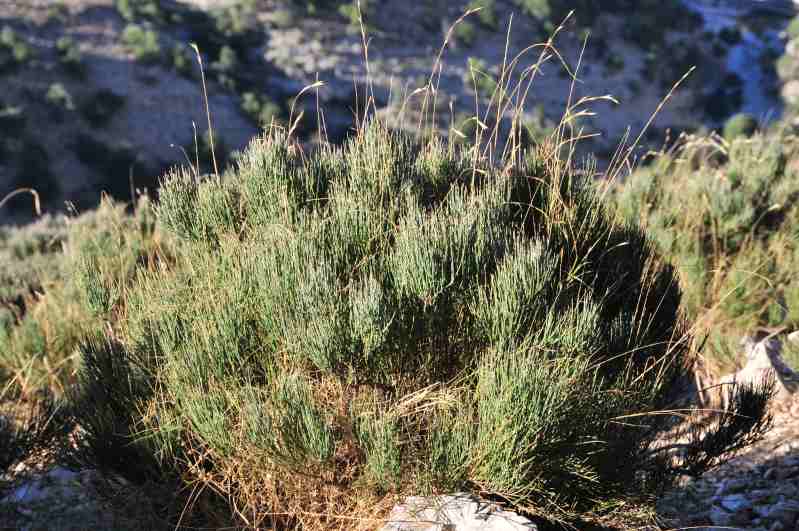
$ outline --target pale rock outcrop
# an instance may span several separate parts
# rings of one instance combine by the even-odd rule
[[[748,337],[741,340],[746,362],[743,368],[735,373],[724,376],[719,381],[719,390],[722,402],[726,404],[729,389],[732,384],[759,384],[771,378],[775,378],[775,402],[785,403],[793,399],[799,388],[799,375],[785,363],[781,355],[782,347],[781,341],[776,338],[770,337],[759,340]]]
[[[394,507],[387,522],[381,531],[537,531],[537,526],[526,518],[513,512],[505,510],[493,503],[486,502],[466,493],[456,493],[458,494],[427,497],[409,497],[401,504]]]

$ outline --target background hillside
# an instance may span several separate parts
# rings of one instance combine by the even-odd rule
[[[321,79],[326,85],[296,101],[295,117],[304,112],[296,132],[310,144],[317,133],[317,98],[325,112],[326,138],[338,144],[351,132],[354,109],[363,108],[366,72],[360,31],[352,2],[340,0],[14,0],[0,3],[0,84],[0,197],[19,187],[33,187],[40,191],[46,211],[62,210],[66,200],[82,211],[97,203],[100,190],[125,199],[137,188],[153,190],[165,167],[194,158],[194,126],[201,145],[207,130],[196,61],[188,43],[198,42],[207,68],[211,106],[220,152],[241,150],[266,122],[286,120],[299,90]],[[583,96],[612,95],[619,103],[595,102],[592,116],[581,117],[579,125],[594,137],[582,143],[581,154],[593,154],[603,168],[628,126],[637,135],[670,87],[693,65],[701,65],[660,112],[648,131],[643,148],[662,145],[667,132],[721,127],[727,118],[743,109],[761,121],[780,114],[779,88],[773,65],[786,41],[778,35],[789,19],[784,5],[772,2],[730,3],[725,10],[701,1],[637,2],[614,0],[595,10],[592,2],[583,2],[556,42],[565,60],[576,66],[584,39],[590,35],[571,102]],[[475,106],[486,107],[506,51],[506,28],[513,15],[507,57],[532,44],[543,41],[566,13],[565,5],[535,0],[437,1],[402,2],[370,0],[362,3],[370,39],[369,68],[377,108],[393,118],[403,117],[397,128],[415,124],[422,99],[418,94],[403,105],[406,95],[425,86],[448,27],[469,7],[485,8],[456,27],[443,58],[438,99],[438,126],[448,135],[451,126],[470,134]],[[554,58],[544,65],[528,96],[524,120],[534,136],[547,134],[564,112],[572,80]],[[25,221],[31,212],[28,198],[19,198],[2,210],[0,219]]]

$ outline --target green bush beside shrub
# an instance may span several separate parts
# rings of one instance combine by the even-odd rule
[[[59,60],[66,70],[77,77],[85,77],[85,66],[82,62],[82,55],[77,45],[71,37],[65,36],[60,38],[56,42],[56,49],[58,53]]]
[[[122,18],[129,22],[132,22],[139,19],[149,19],[153,21],[160,22],[164,20],[164,14],[161,5],[160,0],[115,0],[115,7]]]
[[[467,6],[468,9],[480,8],[480,11],[476,15],[478,23],[488,30],[498,30],[498,21],[496,13],[496,9],[494,0],[472,0]]]
[[[285,123],[285,114],[282,108],[266,96],[259,96],[252,92],[247,92],[242,95],[241,109],[260,127],[268,127],[273,123],[278,124]]]
[[[799,175],[791,161],[797,157],[797,138],[777,131],[751,137],[732,135],[726,148],[716,140],[690,136],[673,152],[659,156],[649,165],[636,171],[617,191],[617,200],[624,218],[641,223],[680,272],[685,308],[690,319],[695,322],[701,338],[710,335],[705,359],[730,371],[742,360],[733,357],[742,335],[751,334],[759,327],[799,327],[799,292],[793,274],[799,266],[798,223]]]
[[[476,29],[474,25],[466,19],[455,27],[455,34],[456,42],[468,48],[472,46],[476,37]]]
[[[6,25],[0,29],[0,72],[26,63],[32,58],[33,52],[31,48],[11,27]]]
[[[0,311],[6,310],[0,349],[0,378],[8,396],[20,396],[29,401],[40,393],[62,396],[76,381],[80,358],[77,348],[84,339],[103,333],[104,322],[94,317],[90,310],[92,301],[84,294],[85,278],[83,263],[90,261],[102,274],[92,279],[104,285],[120,289],[133,278],[136,270],[166,248],[164,241],[155,231],[150,204],[145,199],[139,202],[131,216],[124,207],[105,199],[96,211],[75,218],[45,216],[34,224],[20,228],[0,228],[0,258],[6,266],[0,275]]]
[[[137,61],[151,63],[159,61],[161,56],[161,51],[158,34],[155,30],[146,28],[142,26],[134,24],[130,24],[124,28],[122,35],[122,41]]]
[[[478,96],[488,99],[493,96],[498,87],[497,81],[493,74],[488,68],[483,60],[473,57],[469,57],[467,61],[467,70],[464,77],[464,82],[467,86],[472,87],[476,90]]]
[[[50,85],[45,95],[45,101],[52,107],[60,111],[71,111],[75,109],[74,103],[70,93],[66,89],[63,84],[58,82]]]
[[[799,38],[799,17],[794,17],[796,18],[792,19],[786,30],[787,34],[790,39],[794,39]]]
[[[757,121],[751,115],[744,113],[740,113],[731,117],[725,122],[723,130],[723,136],[727,141],[731,141],[739,137],[750,137],[754,134],[758,127]]]

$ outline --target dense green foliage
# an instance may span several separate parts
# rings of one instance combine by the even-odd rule
[[[136,60],[146,62],[155,62],[159,60],[161,55],[161,51],[158,34],[155,30],[146,28],[142,26],[134,24],[129,24],[124,30],[121,37],[122,41],[133,55]]]
[[[56,48],[60,62],[67,71],[67,72],[76,77],[81,78],[85,77],[85,67],[82,61],[82,55],[75,41],[71,37],[66,36],[59,38],[56,42]]]
[[[5,25],[0,30],[0,74],[7,70],[25,63],[30,60],[33,54],[32,49],[22,37],[9,26]]]
[[[689,365],[688,338],[679,315],[680,293],[672,269],[660,261],[642,232],[607,216],[598,189],[566,168],[542,165],[545,150],[530,154],[525,163],[499,170],[474,159],[474,152],[432,142],[421,144],[372,124],[344,147],[305,155],[277,129],[255,141],[221,180],[176,169],[163,183],[156,219],[181,241],[170,258],[144,240],[90,235],[82,245],[75,280],[89,322],[105,322],[113,333],[88,335],[80,350],[84,368],[71,399],[86,433],[82,447],[88,459],[138,482],[167,477],[195,478],[221,489],[263,525],[352,526],[325,515],[346,508],[359,513],[399,494],[464,489],[505,498],[519,508],[552,519],[567,519],[644,497],[679,472],[699,473],[730,449],[746,443],[760,432],[764,395],[745,391],[751,417],[730,417],[688,452],[679,466],[649,447],[668,417],[645,413],[664,408]],[[630,414],[644,414],[645,422],[619,422]],[[324,487],[335,477],[338,489]]]
[[[750,137],[754,134],[758,127],[758,124],[754,117],[745,113],[739,113],[729,118],[725,123],[723,130],[723,136],[727,141],[731,141],[739,137]]]
[[[79,359],[76,347],[87,337],[103,333],[103,322],[93,317],[90,311],[91,295],[82,296],[85,278],[81,272],[84,261],[103,257],[102,267],[108,289],[120,289],[136,270],[137,261],[149,256],[161,246],[159,237],[153,233],[153,215],[148,202],[141,201],[134,216],[127,215],[124,208],[106,202],[96,211],[78,218],[47,217],[23,229],[3,228],[0,232],[0,258],[5,266],[0,276],[0,320],[3,324],[0,333],[0,373],[5,381],[15,380],[12,389],[28,397],[40,390],[61,395],[75,380]]]
[[[656,157],[651,164],[638,170],[618,190],[617,199],[624,217],[641,223],[663,251],[676,265],[681,277],[685,307],[703,337],[710,334],[708,359],[728,365],[734,363],[740,337],[759,326],[798,328],[799,324],[799,288],[795,273],[799,267],[799,208],[796,203],[799,196],[799,176],[796,165],[796,137],[785,132],[775,131],[750,138],[735,136],[726,147],[713,138],[689,138],[673,151]]]

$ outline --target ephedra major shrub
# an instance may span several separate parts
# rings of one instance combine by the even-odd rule
[[[646,497],[681,473],[698,474],[763,433],[767,388],[744,388],[732,398],[733,407],[684,445],[654,449],[652,444],[671,419],[664,411],[691,365],[690,337],[680,315],[680,292],[675,275],[640,230],[606,213],[601,191],[563,156],[564,123],[549,141],[524,154],[512,150],[496,162],[482,154],[479,132],[474,145],[448,144],[433,135],[422,140],[389,130],[383,122],[364,123],[343,148],[324,145],[310,155],[277,126],[253,142],[224,176],[203,177],[184,168],[169,173],[160,190],[156,224],[180,241],[167,260],[144,264],[128,282],[109,284],[98,260],[83,259],[82,286],[94,318],[107,322],[107,334],[86,341],[81,348],[83,368],[71,402],[83,430],[82,456],[135,482],[182,481],[189,491],[218,492],[245,525],[284,529],[376,528],[392,504],[404,495],[464,491],[505,501],[522,511],[560,522],[595,515]],[[507,93],[505,67],[494,95]]]
[[[171,172],[161,188],[157,222],[183,240],[172,263],[141,273],[122,297],[96,302],[97,311],[116,323],[113,336],[83,345],[85,369],[75,404],[87,433],[83,445],[96,463],[138,481],[166,473],[211,485],[228,497],[248,525],[335,528],[376,527],[375,518],[401,495],[464,490],[506,500],[522,511],[563,521],[654,492],[657,485],[681,472],[697,473],[762,430],[766,391],[748,388],[714,431],[690,444],[680,465],[649,447],[669,417],[652,413],[667,406],[671,392],[690,365],[689,343],[679,312],[680,294],[675,275],[637,227],[618,223],[606,214],[599,189],[539,147],[520,162],[491,166],[475,157],[476,151],[435,140],[418,142],[375,121],[341,148],[326,147],[308,156],[278,128],[255,140],[226,176],[201,179],[184,169]]]

